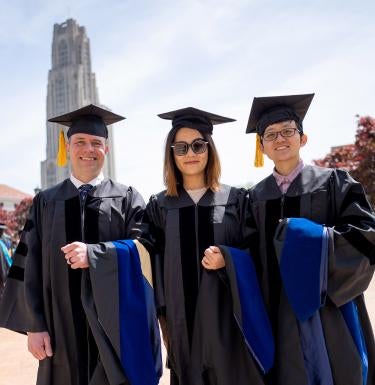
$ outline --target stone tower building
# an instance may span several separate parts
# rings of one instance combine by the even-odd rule
[[[69,18],[66,22],[54,25],[52,48],[52,65],[48,75],[47,98],[47,119],[79,108],[91,103],[100,105],[96,83],[95,75],[91,70],[90,43],[84,27],[78,25],[75,20]],[[70,176],[69,166],[61,168],[56,166],[56,158],[60,125],[47,122],[46,160],[41,162],[41,181],[42,189],[50,187]],[[111,178],[115,177],[111,127],[108,126],[110,150],[105,163],[104,174]],[[66,133],[67,127],[63,127]]]

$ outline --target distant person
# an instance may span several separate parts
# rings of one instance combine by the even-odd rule
[[[370,284],[375,268],[375,216],[361,184],[354,180],[346,171],[307,165],[301,160],[300,151],[308,142],[303,127],[303,120],[314,94],[254,98],[247,129],[247,133],[257,133],[259,149],[275,163],[273,173],[250,189],[251,209],[258,231],[258,250],[256,254],[264,297],[270,316],[276,343],[276,356],[275,365],[267,379],[267,384],[278,385],[375,385],[375,352],[374,337],[362,294]]]
[[[124,118],[94,105],[90,105],[50,120],[68,127],[66,148],[70,158],[71,176],[63,182],[36,195],[22,237],[15,254],[15,262],[10,270],[0,314],[0,326],[17,331],[27,332],[29,351],[40,361],[37,380],[37,385],[84,385],[129,384],[124,364],[135,359],[123,350],[124,343],[128,343],[129,325],[123,323],[122,291],[119,287],[122,278],[115,246],[110,254],[94,259],[88,259],[88,244],[118,239],[136,239],[140,234],[139,226],[142,220],[144,209],[144,202],[141,196],[134,188],[119,184],[103,176],[103,167],[108,148],[108,133],[107,126]],[[154,381],[146,385],[156,385],[159,375],[156,368],[159,350],[153,346],[152,336],[154,324],[149,327],[140,321],[131,338],[146,342],[141,347],[135,346],[134,350],[140,348],[156,354],[147,361],[137,362],[138,375],[150,372]],[[130,319],[136,310],[146,308],[144,294],[140,302],[135,301],[125,308],[126,320]],[[130,288],[133,281],[142,286],[143,278],[139,267],[138,274],[128,274],[126,282]],[[64,165],[64,152],[63,133],[60,135],[59,162]],[[133,299],[133,291],[125,293],[127,298]],[[132,262],[139,266],[139,262],[132,258]],[[138,255],[133,247],[132,253]]]
[[[4,223],[0,223],[0,300],[1,300],[4,288],[5,283],[9,269],[12,264],[12,260],[9,248],[8,247],[7,240],[4,236],[4,233],[7,227]]]

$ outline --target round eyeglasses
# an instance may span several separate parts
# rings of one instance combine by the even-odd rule
[[[203,139],[199,138],[194,140],[190,143],[190,144],[186,142],[182,141],[176,142],[171,145],[171,147],[173,150],[175,155],[179,156],[183,156],[187,154],[190,147],[195,154],[199,154],[204,153],[207,149],[208,142]]]
[[[279,131],[270,131],[263,134],[262,139],[265,141],[272,141],[276,140],[279,134],[283,137],[285,138],[294,136],[294,135],[296,131],[300,133],[302,133],[296,128],[285,128]]]

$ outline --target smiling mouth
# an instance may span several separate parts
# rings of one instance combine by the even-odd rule
[[[86,161],[92,161],[97,159],[94,157],[80,157],[81,160]]]
[[[289,148],[289,146],[283,145],[284,146],[279,146],[274,149],[275,151],[279,151],[284,150]]]

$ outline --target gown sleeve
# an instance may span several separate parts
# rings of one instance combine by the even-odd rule
[[[334,226],[329,227],[331,252],[328,263],[328,295],[336,306],[341,306],[364,292],[367,288],[373,276],[375,265],[375,217],[361,184],[355,181],[346,171],[336,170],[331,177],[331,190],[334,206]]]
[[[42,237],[41,226],[41,217],[44,204],[44,200],[40,193],[35,197],[27,220],[21,235],[19,243],[13,256],[13,263],[9,271],[0,308],[0,326],[19,332],[39,332],[47,330],[44,314],[43,293],[42,263],[41,242]]]
[[[145,210],[145,204],[143,198],[139,192],[132,187],[128,187],[125,195],[122,201],[121,211],[125,225],[125,230],[121,237],[121,240],[130,239],[138,239],[141,235],[141,230],[143,217]],[[113,244],[110,242],[103,242],[95,244],[87,244],[87,251],[90,267],[97,268],[99,258],[105,258],[112,255],[113,251]]]
[[[153,278],[154,282],[155,302],[158,316],[165,316],[165,310],[164,279],[164,253],[165,243],[164,216],[163,209],[159,206],[157,196],[152,195],[147,205],[142,226],[142,235],[140,240],[148,250],[151,257]]]
[[[42,251],[42,236],[43,236],[41,228],[42,224],[42,216],[44,201],[41,195],[38,195],[34,200],[31,210],[31,215],[27,226],[28,230],[26,233],[26,243],[28,248],[27,257],[25,265],[25,294],[27,309],[30,315],[30,329],[27,331],[34,332],[47,331],[47,328],[44,316],[43,293],[43,279],[42,274],[43,270]]]
[[[145,204],[143,198],[139,192],[135,189],[130,186],[127,192],[126,199],[124,199],[125,210],[124,214],[126,223],[126,233],[125,237],[128,239],[137,239],[141,234],[141,226],[145,208]]]

